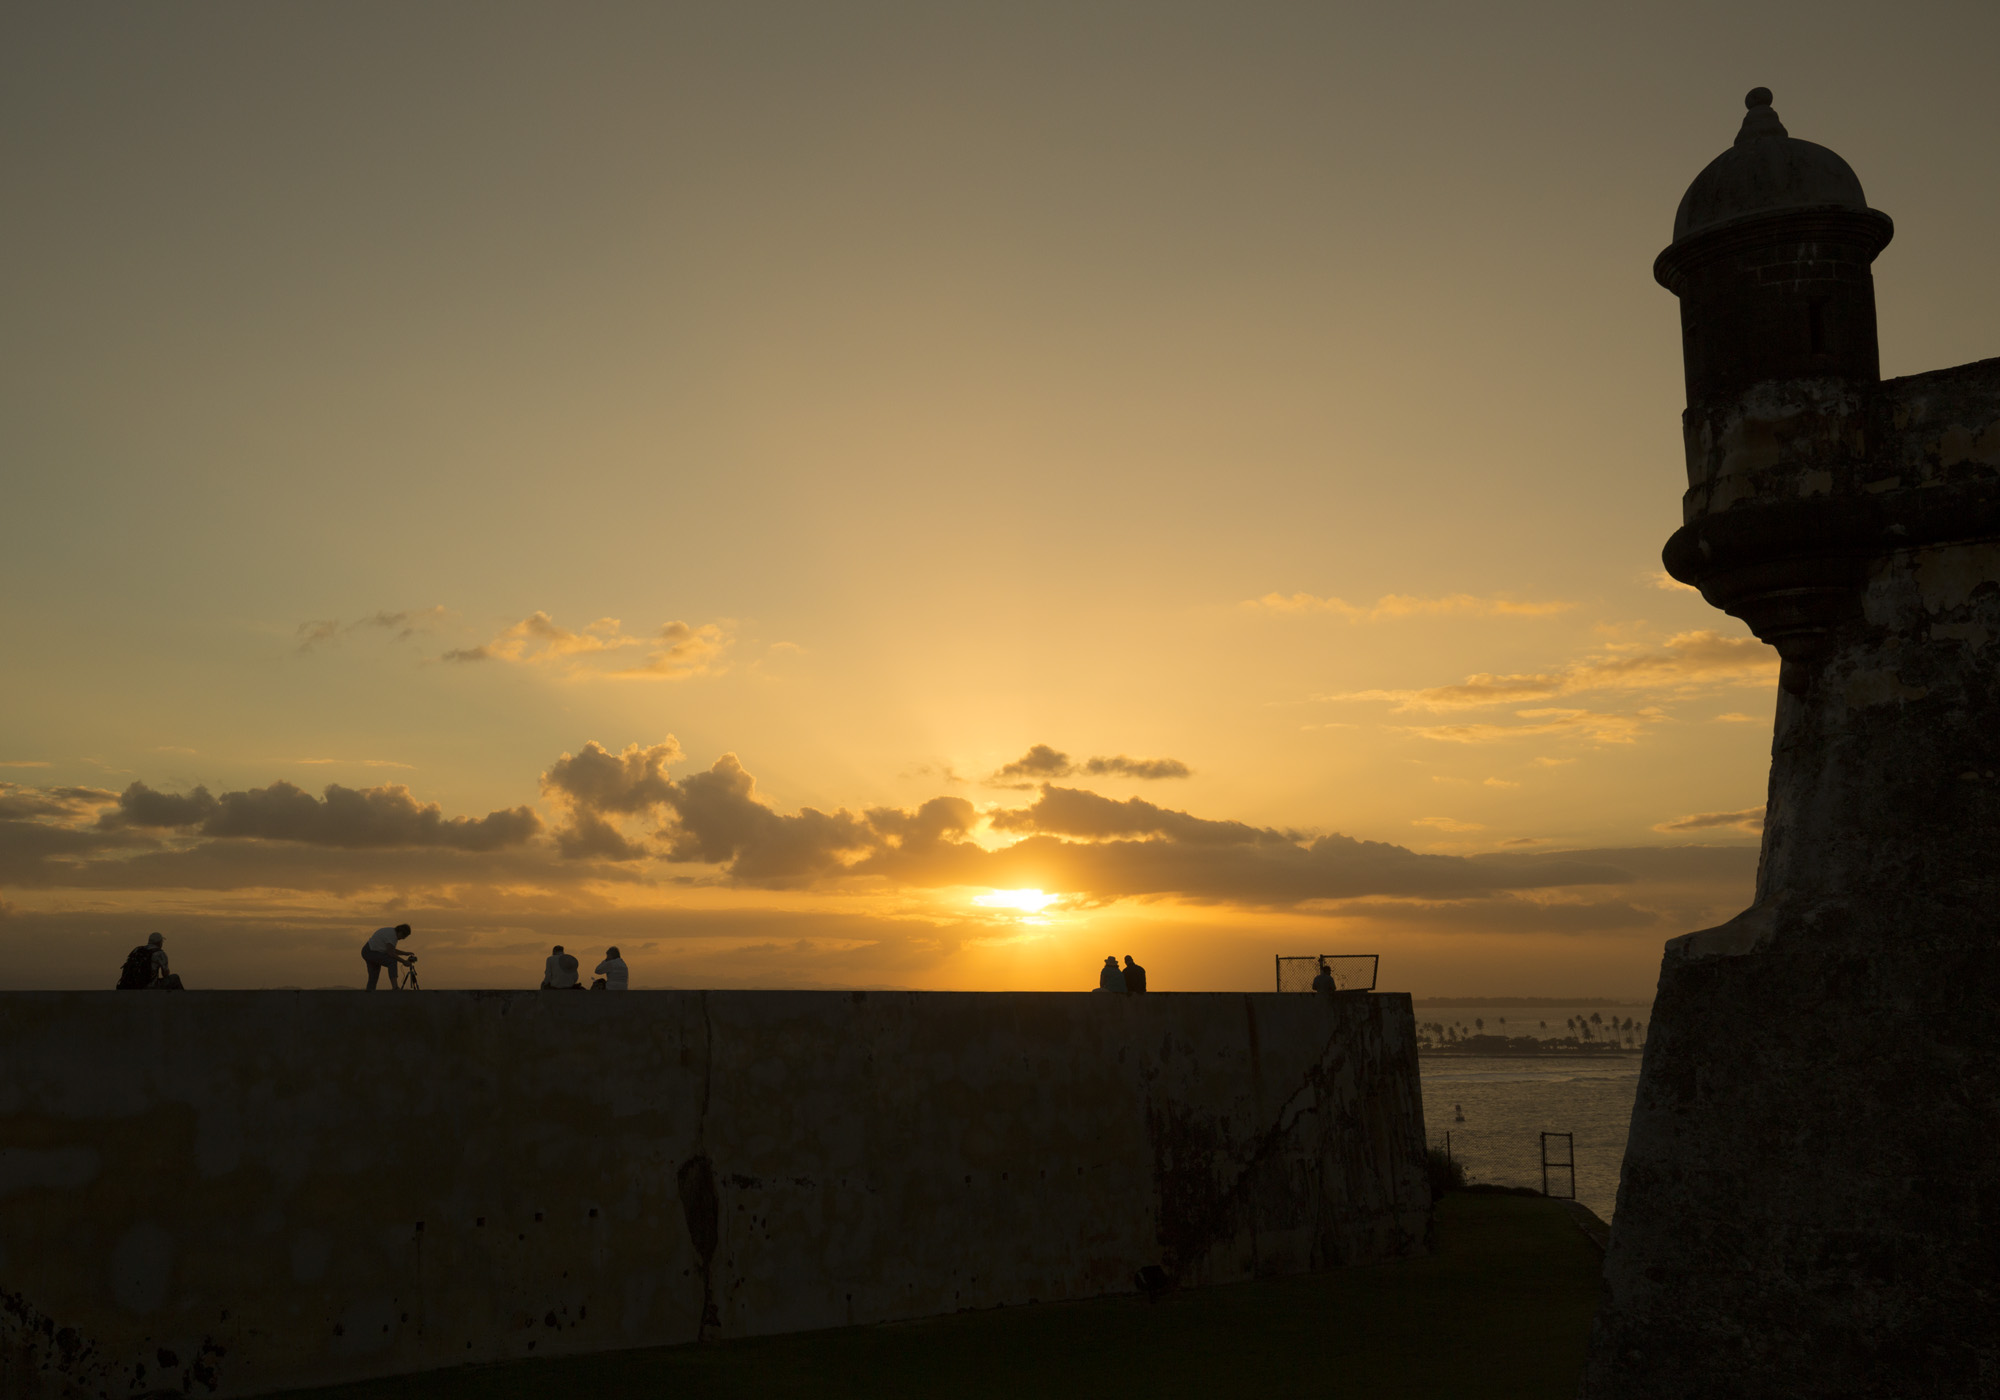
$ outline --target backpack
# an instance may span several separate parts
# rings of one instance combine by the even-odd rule
[[[132,950],[124,962],[116,989],[149,989],[155,980],[155,968],[152,945],[143,945]]]

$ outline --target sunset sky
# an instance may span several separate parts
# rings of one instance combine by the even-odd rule
[[[1750,898],[1776,679],[1771,652],[1658,571],[1683,488],[1677,307],[1649,276],[1683,188],[1734,137],[1747,87],[1769,85],[1790,132],[1842,152],[1899,232],[1876,266],[1885,375],[2000,354],[1999,6],[1976,4],[509,5],[15,5],[0,16],[3,550],[0,554],[0,928],[8,986],[108,987],[126,948],[157,928],[190,986],[354,984],[367,931],[406,918],[429,986],[533,986],[548,945],[624,947],[636,986],[1089,987],[1104,953],[1135,954],[1161,989],[1266,988],[1274,952],[1381,952],[1384,987],[1430,995],[1649,995],[1664,939],[1733,915]]]

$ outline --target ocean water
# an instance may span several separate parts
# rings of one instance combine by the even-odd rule
[[[1475,1182],[1541,1188],[1540,1132],[1567,1132],[1574,1135],[1575,1197],[1607,1221],[1612,1218],[1627,1132],[1638,1083],[1639,1057],[1622,1055],[1572,1059],[1554,1056],[1492,1056],[1420,1055],[1420,1074],[1428,1141],[1443,1148],[1449,1133],[1451,1153]],[[1551,1171],[1549,1187],[1561,1195],[1568,1173]],[[1561,1157],[1561,1143],[1551,1145],[1551,1156]]]

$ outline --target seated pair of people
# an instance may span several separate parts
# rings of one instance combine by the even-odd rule
[[[567,954],[562,945],[555,945],[546,963],[542,990],[581,990],[580,965],[574,955]],[[595,968],[596,980],[590,989],[623,991],[629,989],[629,971],[616,946],[608,949],[605,958]]]

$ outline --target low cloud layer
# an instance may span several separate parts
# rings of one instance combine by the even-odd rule
[[[378,612],[351,622],[329,619],[310,620],[297,625],[298,651],[305,652],[331,645],[358,632],[375,631],[388,633],[400,641],[433,631],[450,615],[441,604],[425,609]]]
[[[1029,789],[1041,781],[1077,777],[1119,777],[1151,781],[1189,777],[1192,770],[1182,761],[1170,758],[1136,759],[1124,755],[1091,757],[1080,763],[1073,762],[1069,756],[1045,744],[1035,744],[1020,758],[1003,766],[988,779],[988,786]]]
[[[1730,637],[1704,629],[1672,635],[1656,646],[1615,645],[1549,673],[1473,674],[1459,684],[1412,690],[1370,690],[1320,697],[1340,701],[1390,701],[1397,712],[1442,712],[1499,705],[1546,701],[1583,693],[1607,691],[1695,690],[1730,684],[1761,684],[1775,680],[1778,663],[1774,650],[1753,636]]]
[[[330,785],[316,795],[284,779],[249,790],[47,787],[0,783],[0,884],[12,905],[36,919],[83,907],[259,909],[282,921],[325,919],[372,927],[394,909],[514,928],[522,921],[636,930],[679,913],[684,892],[702,888],[704,907],[819,909],[874,930],[883,947],[870,966],[905,966],[978,934],[988,916],[953,889],[1042,890],[1058,896],[1053,914],[1074,920],[1121,903],[1129,912],[1166,900],[1185,911],[1213,908],[1226,928],[1260,916],[1356,930],[1623,937],[1716,923],[1756,861],[1750,846],[1427,854],[1393,843],[1230,820],[1045,779],[1025,804],[983,807],[949,794],[906,806],[781,809],[733,752],[679,777],[683,748],[670,737],[616,751],[594,742],[560,756],[540,775],[544,816],[527,806],[456,817],[398,785],[358,789]],[[1742,831],[1754,813],[1699,814],[1660,827],[1669,832]],[[1066,773],[1088,768],[1050,750],[1023,758]]]
[[[548,613],[539,611],[509,626],[482,645],[445,651],[441,660],[462,664],[497,662],[552,670],[571,677],[599,677],[676,680],[711,673],[719,668],[721,657],[731,641],[729,625],[719,622],[696,626],[672,620],[644,634],[625,633],[621,619],[605,616],[574,631],[555,622]]]
[[[1537,617],[1558,614],[1572,609],[1576,604],[1564,601],[1525,601],[1461,594],[1430,597],[1391,594],[1382,596],[1372,604],[1353,604],[1334,596],[1323,597],[1302,592],[1287,595],[1274,592],[1242,604],[1246,608],[1283,614],[1332,615],[1348,621],[1369,623],[1401,620],[1416,617],[1453,615],[1483,617]]]
[[[1697,813],[1655,825],[1653,829],[1665,833],[1675,833],[1731,829],[1751,833],[1762,832],[1766,808],[1758,806],[1729,812]]]
[[[168,831],[190,828],[203,837],[264,839],[340,847],[440,847],[471,851],[491,851],[522,844],[541,831],[542,822],[528,806],[492,812],[483,818],[446,818],[437,803],[419,803],[402,784],[358,790],[331,783],[318,798],[282,779],[266,787],[213,795],[201,785],[186,793],[162,793],[136,780],[116,797],[114,806],[97,819],[100,830],[142,829]]]
[[[614,754],[593,743],[558,760],[543,777],[544,788],[570,812],[555,836],[575,856],[713,867],[731,884],[775,889],[1029,887],[1062,892],[1081,906],[1157,897],[1278,909],[1373,895],[1460,897],[1477,892],[1623,883],[1631,878],[1616,866],[1550,857],[1470,857],[1420,854],[1402,846],[1206,818],[1136,798],[1118,800],[1086,789],[1043,783],[1030,806],[979,811],[966,799],[939,796],[916,808],[781,812],[762,800],[753,777],[735,754],[724,754],[706,770],[676,781],[666,771],[680,749],[673,740]],[[656,823],[651,832],[628,833],[626,826]]]
[[[1767,687],[1776,683],[1777,655],[1758,639],[1703,630],[1675,634],[1654,642],[1608,642],[1597,651],[1552,671],[1502,674],[1476,672],[1457,684],[1415,689],[1377,689],[1316,696],[1323,702],[1387,702],[1398,715],[1447,715],[1513,706],[1511,716],[1396,725],[1405,734],[1437,742],[1472,745],[1540,738],[1572,738],[1600,745],[1633,743],[1673,718],[1663,706],[1734,687]]]

